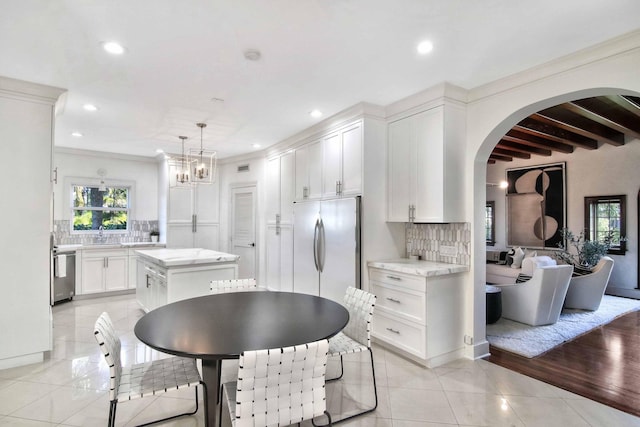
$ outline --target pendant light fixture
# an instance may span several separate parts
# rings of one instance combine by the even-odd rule
[[[192,169],[192,182],[195,184],[210,184],[215,182],[216,168],[216,151],[208,150],[204,149],[203,144],[203,129],[208,125],[205,123],[197,123],[196,125],[200,128],[201,140],[200,149],[190,149],[189,154],[189,158]]]
[[[182,153],[180,157],[173,157],[169,160],[170,174],[170,187],[180,187],[187,188],[191,185],[190,166],[190,162],[188,158],[185,154],[184,147],[185,141],[188,137],[184,136],[180,136],[182,147]]]

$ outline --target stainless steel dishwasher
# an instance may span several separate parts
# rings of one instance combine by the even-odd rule
[[[67,300],[71,300],[75,294],[75,251],[61,251],[54,247],[53,254],[53,285],[51,295],[51,304],[53,305],[61,301]]]

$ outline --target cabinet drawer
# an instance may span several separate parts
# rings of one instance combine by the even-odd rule
[[[409,320],[422,324],[426,324],[426,304],[425,293],[413,291],[409,289],[388,285],[375,281],[371,281],[374,294],[377,296],[376,304],[377,308],[382,308],[400,316],[405,317]]]
[[[92,249],[88,250],[84,249],[83,252],[83,258],[97,258],[120,257],[124,257],[128,256],[128,249]]]
[[[377,310],[374,314],[373,322],[372,326],[373,336],[406,351],[422,358],[425,358],[425,343],[426,337],[425,326],[404,320],[385,312],[382,310]]]
[[[426,278],[421,276],[417,276],[386,270],[372,268],[370,271],[370,280],[399,287],[403,287],[424,293],[426,292]]]

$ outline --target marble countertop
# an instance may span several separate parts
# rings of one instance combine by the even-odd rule
[[[163,267],[170,267],[207,264],[237,262],[239,258],[239,255],[230,254],[206,249],[196,248],[185,248],[183,249],[161,249],[139,250],[135,251],[138,255],[154,263]]]
[[[469,266],[465,265],[419,260],[404,259],[397,259],[378,261],[369,261],[367,266],[396,272],[422,276],[429,277],[451,274],[466,272],[470,271]]]
[[[127,248],[146,247],[163,247],[166,245],[164,243],[154,242],[125,242],[121,243],[116,243],[94,244],[68,244],[56,245],[55,248],[59,253],[64,252],[70,252],[80,250],[90,250],[113,249]]]

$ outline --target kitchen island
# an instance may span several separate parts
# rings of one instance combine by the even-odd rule
[[[138,258],[136,297],[139,304],[147,312],[172,302],[209,294],[209,281],[214,280],[233,279],[237,278],[239,256],[221,252],[197,248],[186,248],[184,249],[164,249],[142,250],[136,251]]]

